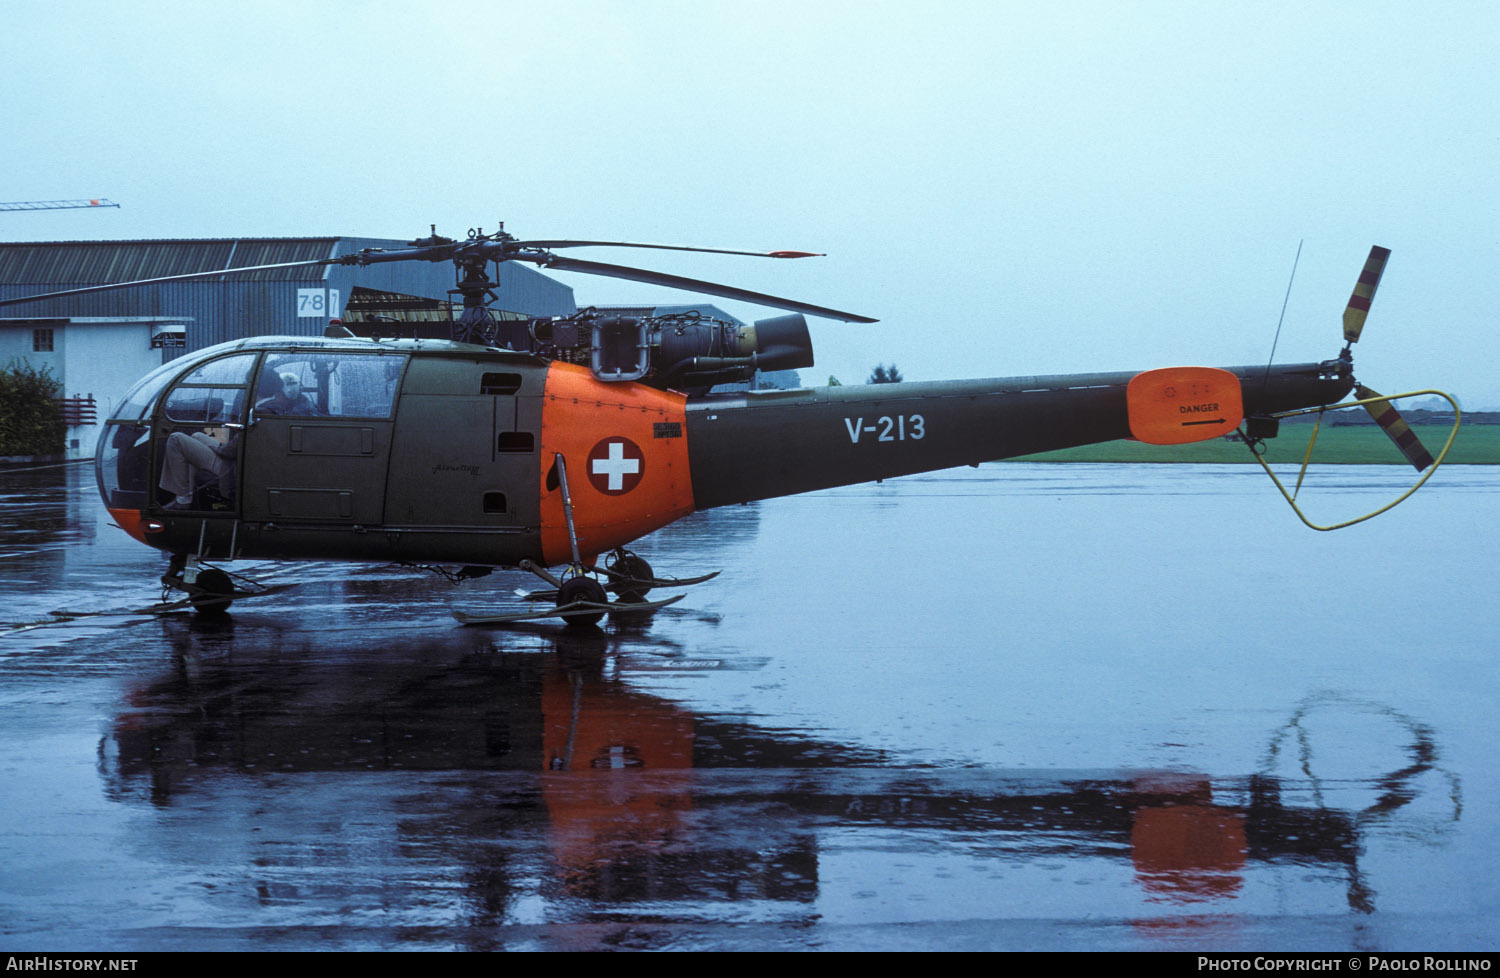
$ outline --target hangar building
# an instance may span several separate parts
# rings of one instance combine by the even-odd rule
[[[111,414],[118,400],[141,375],[179,354],[235,339],[265,335],[321,335],[331,317],[370,322],[392,313],[396,319],[446,318],[443,298],[455,284],[452,264],[411,261],[365,266],[307,266],[154,284],[0,308],[0,367],[17,359],[47,370],[62,383],[69,457],[91,454],[98,420]],[[405,241],[347,237],[298,237],[0,243],[0,299],[226,268],[331,258],[369,248],[402,248]],[[521,317],[567,315],[576,311],[572,289],[530,268],[507,262],[499,267],[496,312]]]

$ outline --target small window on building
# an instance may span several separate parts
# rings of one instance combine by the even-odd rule
[[[164,325],[153,330],[150,346],[154,349],[180,349],[185,347],[185,327],[181,325]]]
[[[503,514],[507,512],[505,494],[497,491],[490,491],[483,494],[483,512],[487,514]]]
[[[38,328],[33,330],[33,352],[54,352],[54,330],[50,328]]]

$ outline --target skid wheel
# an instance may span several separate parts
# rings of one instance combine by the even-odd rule
[[[200,572],[197,577],[196,586],[208,593],[195,595],[189,599],[196,613],[204,617],[214,617],[226,614],[232,602],[229,596],[233,594],[233,584],[228,575],[222,571],[211,569]]]
[[[573,577],[563,582],[558,591],[557,605],[561,607],[580,600],[601,603],[608,603],[608,596],[604,588],[598,581],[588,577]],[[569,616],[566,620],[568,624],[595,625],[604,617],[605,612],[601,612],[573,616]]]
[[[654,578],[651,566],[644,558],[632,553],[627,553],[609,566],[611,570],[639,581],[649,580]],[[627,603],[638,603],[643,601],[653,588],[649,585],[643,583],[623,589],[618,592],[620,600]]]

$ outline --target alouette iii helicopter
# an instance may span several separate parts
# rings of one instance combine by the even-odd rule
[[[497,567],[529,569],[550,586],[527,596],[542,609],[494,615],[454,614],[465,623],[497,623],[552,616],[592,625],[609,612],[647,612],[680,599],[645,600],[651,588],[694,584],[712,578],[661,579],[628,544],[697,510],[1118,439],[1177,445],[1236,432],[1255,450],[1289,415],[1360,405],[1371,412],[1419,472],[1436,466],[1390,401],[1355,382],[1351,357],[1390,251],[1373,247],[1344,314],[1345,346],[1337,358],[1319,363],[1231,368],[1177,367],[1144,371],[716,393],[714,385],[751,380],[757,370],[808,368],[814,356],[804,315],[868,324],[866,316],[674,275],[560,256],[554,250],[600,245],[797,259],[807,252],[757,252],[585,240],[517,240],[501,228],[460,241],[433,234],[396,249],[369,249],[333,258],[225,269],[56,292],[0,302],[5,305],[165,281],[286,267],[406,261],[453,262],[463,306],[447,340],[361,338],[334,322],[323,337],[258,337],[219,344],[169,361],[134,385],[105,425],[95,454],[99,489],[116,523],[137,540],[171,554],[161,608],[190,604],[202,614],[221,614],[233,600],[274,591],[215,566],[237,558],[347,560],[457,566],[450,579],[482,576]],[[790,313],[745,327],[696,315],[615,315],[591,309],[560,317],[508,321],[491,313],[498,263],[509,261],[649,283],[772,307]],[[166,603],[171,588],[187,597]]]

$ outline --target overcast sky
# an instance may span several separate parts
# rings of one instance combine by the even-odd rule
[[[1500,406],[1500,189],[1500,4],[1478,3],[919,3],[489,2],[104,3],[8,2],[0,42],[5,201],[108,196],[121,210],[0,214],[5,240],[342,234],[399,238],[505,224],[515,234],[828,252],[801,262],[596,250],[573,254],[706,278],[879,317],[877,327],[814,321],[818,362],[803,382],[862,381],[876,362],[896,362],[909,380],[1266,362],[1299,241],[1306,239],[1276,359],[1313,361],[1337,354],[1341,311],[1372,243],[1394,251],[1356,358],[1360,379],[1383,392],[1445,386],[1471,407]],[[581,303],[693,301],[680,292],[561,274]],[[720,302],[746,320],[776,312]]]

